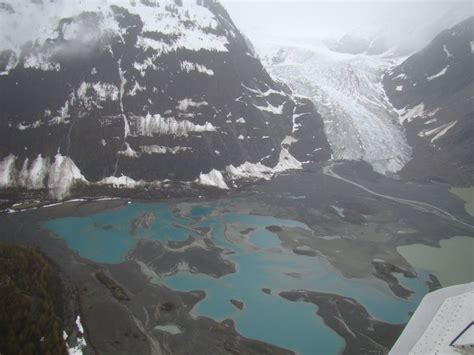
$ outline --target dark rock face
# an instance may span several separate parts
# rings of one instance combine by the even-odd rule
[[[29,41],[17,50],[0,50],[0,126],[0,188],[20,187],[32,189],[66,187],[57,197],[61,199],[75,182],[136,186],[139,181],[154,182],[169,179],[173,181],[192,181],[215,169],[220,172],[200,182],[213,185],[223,174],[227,182],[239,177],[234,174],[226,176],[226,166],[239,167],[243,162],[261,163],[270,168],[288,158],[288,152],[299,160],[312,162],[327,159],[331,151],[324,135],[321,118],[310,101],[292,97],[288,89],[272,80],[220,4],[212,0],[184,3],[165,1],[138,1],[120,6],[110,0],[96,8],[86,4],[74,14],[50,25],[53,35],[44,40]],[[46,4],[29,4],[38,7],[38,11],[52,11]],[[13,3],[11,17],[23,8]],[[281,144],[288,135],[294,137],[288,144]]]
[[[396,109],[401,110],[401,118],[405,127],[408,141],[413,148],[413,160],[406,165],[402,172],[403,176],[410,179],[435,180],[457,185],[472,185],[474,158],[472,153],[474,132],[473,120],[474,116],[474,103],[472,93],[474,89],[474,72],[473,68],[474,52],[474,16],[440,33],[427,47],[411,56],[407,60],[385,75],[383,79],[383,84],[389,98]]]

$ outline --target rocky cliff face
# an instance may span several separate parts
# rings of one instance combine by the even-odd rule
[[[472,17],[442,32],[426,47],[409,58],[384,76],[383,81],[385,90],[394,107],[399,110],[400,120],[405,128],[408,141],[413,148],[413,158],[405,167],[401,174],[408,178],[426,180],[436,180],[450,183],[454,185],[472,185],[474,161],[473,148],[474,126],[474,101],[472,93],[474,92],[474,31],[474,18]]]
[[[322,120],[309,100],[293,97],[288,89],[272,80],[253,53],[225,10],[219,3],[210,0],[184,1],[139,1],[101,0],[70,3],[64,0],[48,1],[23,1],[2,2],[0,6],[0,19],[5,29],[0,38],[0,188],[48,189],[55,198],[64,198],[75,184],[105,185],[135,187],[151,184],[159,186],[169,181],[193,182],[225,188],[233,187],[242,178],[267,178],[276,172],[299,167],[304,163],[327,159],[330,155],[330,148],[324,136]]]

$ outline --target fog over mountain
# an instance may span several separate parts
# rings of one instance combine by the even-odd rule
[[[253,41],[271,41],[296,40],[308,42],[316,40],[337,40],[348,34],[358,37],[370,39],[376,36],[382,36],[386,42],[387,48],[398,47],[406,54],[417,50],[424,46],[439,32],[465,19],[473,14],[472,2],[466,1],[314,1],[262,1],[226,0],[222,2],[237,25]]]
[[[436,56],[440,64],[446,66],[444,47],[462,47],[462,53],[453,62],[469,61],[469,34],[463,37],[456,25],[473,15],[473,8],[470,2],[388,2],[384,1],[356,2],[321,2],[229,1],[224,2],[240,29],[252,42],[258,56],[273,77],[290,86],[294,93],[310,98],[323,118],[325,133],[332,149],[334,159],[363,160],[369,163],[375,171],[384,174],[404,174],[404,168],[410,161],[412,166],[418,166],[420,161],[427,162],[424,169],[419,169],[416,178],[425,179],[429,170],[435,168],[436,159],[426,159],[426,154],[420,155],[420,149],[412,149],[416,144],[407,140],[408,136],[419,133],[402,126],[401,112],[409,107],[396,107],[381,80],[398,65],[425,48],[442,32],[452,29],[449,41],[429,56]],[[420,74],[422,79],[418,86],[422,92],[429,74]],[[466,181],[465,177],[450,176],[450,183]],[[445,78],[433,84],[437,87],[446,87]],[[461,71],[466,78],[470,78],[472,71],[467,68]],[[432,147],[427,154],[432,155],[439,151],[441,147]],[[454,169],[456,176],[466,169]],[[398,90],[410,90],[406,87],[398,85]],[[430,99],[422,95],[419,102]],[[432,60],[423,54],[424,62]],[[450,156],[447,160],[459,160]],[[465,111],[471,110],[468,103]],[[438,171],[438,175],[449,175]],[[448,98],[453,94],[446,92]],[[445,170],[445,163],[440,167]]]

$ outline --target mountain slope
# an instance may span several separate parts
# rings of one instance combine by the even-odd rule
[[[473,97],[474,87],[474,16],[442,32],[427,46],[387,73],[383,79],[383,84],[388,97],[400,114],[400,120],[405,128],[408,141],[413,148],[413,159],[407,164],[402,173],[407,178],[444,181],[454,185],[472,185],[474,161],[473,148],[474,124],[474,101]]]
[[[316,161],[329,158],[330,150],[323,133],[321,119],[310,102],[292,97],[291,92],[273,81],[256,58],[223,7],[215,1],[123,1],[117,0],[77,2],[73,5],[63,0],[30,2],[4,2],[0,8],[0,16],[7,30],[0,36],[0,91],[0,188],[48,189],[55,198],[64,198],[75,184],[85,184],[135,187],[147,184],[162,186],[168,182],[194,182],[226,188],[240,178],[268,177],[278,171],[301,167],[301,161]],[[32,18],[32,23],[25,25],[24,18]]]

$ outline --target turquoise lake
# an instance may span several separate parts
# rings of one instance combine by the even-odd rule
[[[347,279],[323,258],[298,255],[281,247],[279,237],[265,228],[272,225],[309,229],[305,224],[296,221],[265,216],[247,215],[231,213],[213,214],[218,203],[212,203],[192,208],[186,216],[175,216],[170,205],[162,203],[156,204],[131,203],[122,208],[84,217],[69,217],[48,221],[44,226],[63,239],[71,249],[76,250],[80,256],[100,263],[119,263],[125,260],[139,238],[155,239],[161,242],[185,240],[192,232],[176,226],[177,224],[191,227],[211,227],[211,239],[219,247],[231,250],[235,253],[227,256],[236,266],[237,272],[217,279],[206,275],[181,272],[162,278],[162,282],[169,288],[181,291],[204,290],[207,296],[194,307],[192,314],[196,316],[206,316],[219,321],[229,318],[234,320],[236,328],[242,335],[294,350],[299,354],[338,354],[344,347],[344,340],[324,324],[323,320],[316,315],[317,307],[308,303],[288,301],[277,295],[282,291],[302,289],[337,294],[353,298],[360,302],[374,318],[391,323],[407,322],[409,312],[414,311],[427,290],[426,281],[429,275],[428,271],[418,270],[418,279],[409,279],[399,276],[401,283],[416,292],[407,301],[395,296],[385,283],[377,279]],[[246,248],[240,244],[230,243],[223,235],[227,223],[237,224],[241,229],[254,228],[248,235],[249,242],[258,248]],[[134,237],[130,233],[130,221],[144,213],[152,213],[156,219],[149,229],[139,229]],[[230,298],[244,302],[242,312],[229,303]],[[272,289],[271,295],[262,292],[262,288]]]

